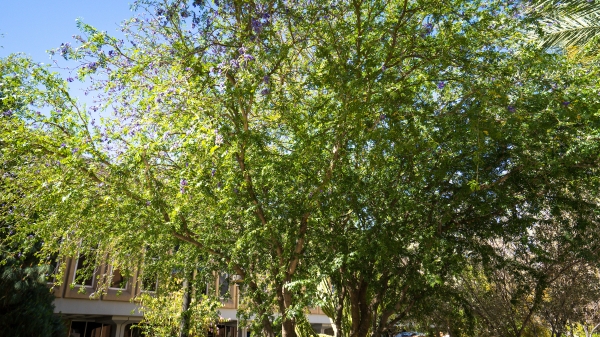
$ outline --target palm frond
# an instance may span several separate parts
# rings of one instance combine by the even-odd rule
[[[530,0],[529,13],[535,17],[538,24],[536,29],[532,29],[530,36],[537,41],[542,48],[547,48],[558,47],[563,48],[578,47],[577,50],[583,50],[582,47],[597,39],[600,35],[600,0]]]
[[[600,15],[600,0],[531,0],[531,8],[536,12],[546,17],[585,17],[591,15]]]
[[[541,28],[544,33],[540,40],[540,44],[543,48],[547,48],[556,46],[560,47],[583,46],[593,40],[596,36],[600,36],[600,14],[589,14],[584,16],[573,16],[547,17],[541,20]]]

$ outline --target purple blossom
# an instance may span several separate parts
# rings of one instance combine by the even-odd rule
[[[149,199],[147,202],[146,200],[146,205],[149,206],[151,205],[151,201]]]
[[[66,143],[62,143],[60,146],[60,148],[66,148]]]
[[[188,183],[186,179],[181,179],[180,182],[180,186],[187,186],[188,184]]]
[[[270,77],[268,74],[263,77],[263,81],[265,84],[269,84],[270,82]]]
[[[108,56],[110,57],[114,57],[116,54],[114,50],[109,50],[108,52]]]
[[[514,113],[516,110],[515,106],[511,105],[508,105],[507,108],[508,111],[512,113]]]
[[[79,150],[79,148],[74,148],[71,150],[72,154],[73,154],[77,153]]]
[[[12,110],[8,110],[8,111],[3,112],[3,116],[7,117],[11,117],[13,115],[13,111]]]
[[[215,177],[214,176],[216,172],[216,170],[214,167],[211,171],[211,176]]]
[[[230,64],[232,68],[237,69],[235,68],[239,68],[239,62],[237,60],[233,59],[231,61],[230,59]]]
[[[428,23],[423,26],[423,27],[426,33],[426,34],[430,34],[433,30],[433,24],[429,23]]]
[[[437,83],[437,88],[439,89],[443,89],[445,86],[446,85],[445,82],[441,81]]]
[[[217,130],[215,130],[215,145],[221,145],[223,143],[223,139],[222,135],[219,134]]]
[[[260,34],[262,32],[263,26],[263,25],[260,20],[254,19],[252,19],[251,22],[251,26],[253,30],[256,34]]]
[[[271,91],[267,88],[263,88],[260,92],[261,95],[265,96],[269,94],[270,92]]]
[[[75,80],[71,77],[68,77],[67,80],[68,82],[72,82]]]
[[[81,43],[85,43],[86,41],[79,35],[73,35],[72,38],[81,42]]]
[[[562,105],[566,107],[569,106],[570,102],[568,101],[564,101],[563,100]]]
[[[385,114],[381,114],[379,117],[380,120],[384,120],[386,117],[386,115]]]
[[[243,57],[246,62],[253,61],[255,60],[254,56],[253,56],[249,54],[244,54]]]
[[[68,57],[68,53],[70,49],[70,44],[68,43],[61,43],[60,48],[59,46],[59,51],[62,57],[63,56],[66,60]]]

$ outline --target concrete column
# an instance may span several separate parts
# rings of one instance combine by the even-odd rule
[[[125,335],[125,328],[127,324],[128,323],[118,323],[116,324],[115,325],[115,329],[113,335],[112,333],[112,337],[124,337]]]

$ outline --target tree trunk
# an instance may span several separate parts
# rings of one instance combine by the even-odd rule
[[[338,297],[337,307],[335,309],[335,319],[334,323],[335,327],[334,332],[335,337],[341,337],[344,332],[343,322],[344,308],[344,303],[346,295],[345,287],[337,285],[339,286]]]
[[[350,333],[350,337],[366,337],[368,334],[372,318],[372,312],[368,298],[367,290],[368,288],[368,283],[361,279],[356,282],[358,284],[353,284],[349,287],[348,292],[350,300],[350,305],[352,316],[352,325]]]
[[[188,313],[190,302],[190,296],[192,289],[192,281],[190,283],[191,275],[187,275],[183,281],[183,289],[184,289],[182,305],[181,314],[181,318],[179,330],[179,337],[188,337],[189,323],[189,311]]]
[[[269,318],[265,315],[263,315],[262,318],[263,332],[263,336],[268,337],[275,337],[275,335],[272,324]]]
[[[297,337],[295,326],[295,320],[287,315],[287,310],[291,307],[292,301],[292,295],[289,290],[285,288],[284,284],[277,283],[276,287],[277,291],[277,297],[279,308],[280,313],[282,316],[282,337]]]

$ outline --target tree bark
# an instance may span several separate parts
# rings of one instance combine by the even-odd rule
[[[269,318],[265,315],[263,315],[262,318],[263,331],[263,335],[266,337],[275,337],[275,334],[273,329],[272,324]]]
[[[287,310],[292,306],[292,295],[288,289],[286,289],[284,284],[278,282],[276,286],[277,292],[277,298],[280,312],[282,316],[282,337],[297,337],[295,326],[295,320],[287,315]]]
[[[366,337],[370,328],[372,316],[372,312],[368,298],[367,288],[368,290],[368,284],[362,277],[349,287],[348,292],[350,300],[350,306],[352,317],[352,325],[350,333],[350,337]]]
[[[184,289],[182,305],[181,314],[181,318],[179,330],[179,337],[188,337],[189,323],[189,313],[188,313],[190,302],[190,296],[192,289],[192,282],[189,280],[193,277],[187,274],[183,281],[183,289]]]
[[[339,286],[340,290],[338,292],[338,300],[335,315],[335,337],[341,337],[344,333],[343,329],[344,329],[343,325],[344,305],[346,295],[346,291],[344,286]]]

